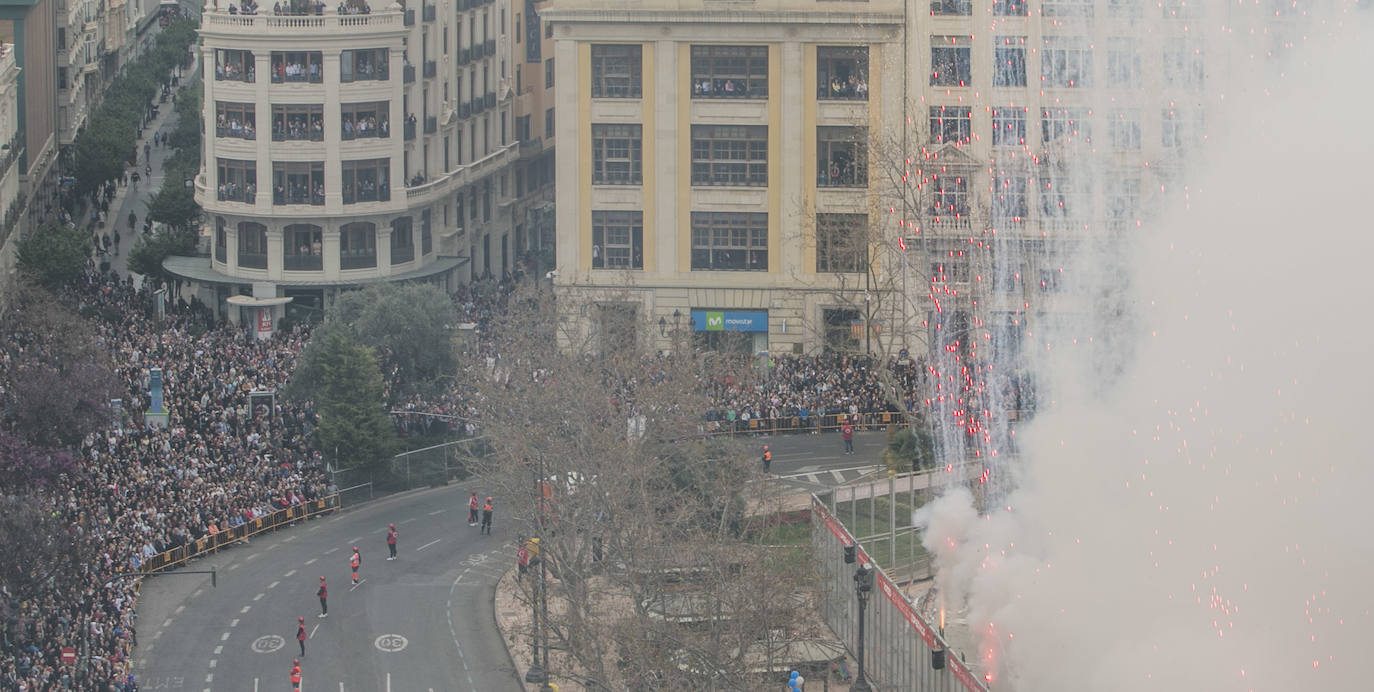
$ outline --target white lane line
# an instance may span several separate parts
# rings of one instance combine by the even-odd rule
[[[391,677],[389,671],[386,675],[386,692],[391,692]]]
[[[258,692],[259,688],[259,679],[255,677],[254,680],[254,692]]]
[[[214,675],[213,673],[209,673],[211,674],[207,674],[205,681],[206,683],[210,683],[213,681]]]
[[[163,633],[160,629],[159,631],[158,631],[154,634],[153,639],[155,640],[161,637]]]
[[[167,618],[164,622],[163,626],[164,628],[169,626],[173,622],[172,618]]]
[[[231,627],[237,627],[240,621],[240,619],[234,618],[236,619],[231,620]]]
[[[203,588],[199,589],[198,589],[192,594],[192,598],[196,598],[203,594]]]
[[[251,605],[247,605],[242,608],[240,612],[242,614],[246,613],[250,611],[252,607]]]
[[[305,562],[303,565],[308,566],[318,561],[318,558],[311,558],[311,559]],[[293,574],[296,570],[292,570]]]
[[[185,609],[185,605],[180,605],[175,609],[174,614],[180,615]]]
[[[276,586],[280,584],[280,581],[274,581],[269,584],[268,588],[271,589],[275,588]]]
[[[417,548],[417,551],[421,551],[439,542],[442,539],[436,539]]]
[[[442,513],[447,510],[441,509],[433,511],[427,513],[428,516],[434,516]]]
[[[210,658],[208,667],[211,668],[215,668],[217,665],[217,659],[211,659]]]
[[[248,556],[247,555],[247,560],[253,560],[259,558],[261,555],[261,553],[254,553]]]
[[[228,632],[224,632],[221,637],[221,641],[226,641],[230,637],[230,633]]]
[[[297,534],[291,534],[282,541],[285,542],[290,542],[295,540],[298,536]]]
[[[297,570],[296,569],[292,569],[283,575],[283,578],[288,578],[296,574]]]
[[[261,600],[265,595],[264,593],[260,593],[255,596],[254,596],[252,600],[256,602],[257,601]]]
[[[398,522],[402,524],[407,524],[412,522],[416,520],[416,518],[410,518],[400,521],[402,522]]]
[[[229,565],[228,570],[231,571],[235,570],[241,567],[241,564],[237,563],[236,563]]]
[[[325,555],[334,554],[332,553],[338,552],[339,548],[335,547],[328,550],[324,552]]]
[[[365,583],[366,579],[367,578],[362,578],[357,584],[353,584],[350,589],[350,592],[354,590],[363,583]]]
[[[217,646],[214,650],[214,654],[219,656],[222,652],[224,647],[221,645],[222,646]]]
[[[321,625],[317,624],[312,629],[308,638],[313,639],[317,630],[318,630],[320,626]]]
[[[357,543],[361,541],[363,537],[356,537],[348,540],[347,542],[351,544]]]

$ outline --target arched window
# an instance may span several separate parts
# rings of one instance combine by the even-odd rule
[[[216,231],[215,234],[215,261],[223,263],[227,261],[227,221],[222,217],[216,217],[215,222]]]
[[[266,228],[263,224],[252,222],[239,222],[238,227],[238,266],[242,268],[263,269],[267,268],[267,249]]]
[[[393,265],[411,262],[415,255],[415,247],[413,234],[412,219],[409,215],[393,219],[391,225],[392,229],[391,240],[391,261]]]
[[[340,269],[350,269],[373,268],[377,265],[376,250],[376,229],[375,224],[368,222],[354,222],[340,226]]]
[[[283,238],[283,266],[285,270],[302,271],[322,271],[322,230],[320,226],[309,224],[290,224],[284,227]]]

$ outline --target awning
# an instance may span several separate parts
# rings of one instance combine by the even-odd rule
[[[268,307],[287,304],[292,301],[293,297],[281,297],[259,298],[251,296],[237,295],[227,297],[226,302],[232,305],[250,307]]]
[[[441,257],[432,262],[412,271],[381,277],[305,280],[294,279],[266,280],[279,286],[300,287],[338,287],[357,286],[381,282],[401,282],[425,279],[440,275],[469,263],[468,257]],[[209,257],[168,256],[163,262],[163,269],[177,277],[197,283],[239,286],[251,286],[254,282],[261,283],[264,279],[231,276],[215,270]]]

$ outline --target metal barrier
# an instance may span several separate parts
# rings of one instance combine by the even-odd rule
[[[341,507],[340,497],[338,493],[276,511],[270,514],[220,532],[203,537],[191,543],[160,553],[145,561],[142,572],[153,573],[181,566],[191,560],[209,553],[213,553],[256,535],[304,520],[316,515],[335,511]]]
[[[987,688],[947,644],[937,631],[919,615],[913,605],[881,569],[877,569],[866,621],[866,671],[875,689],[916,690],[923,692],[987,692]],[[852,535],[827,509],[822,501],[812,495],[812,543],[822,587],[822,619],[853,653],[857,647],[857,598],[855,592],[854,572],[858,564],[868,563],[877,566]],[[843,561],[844,546],[855,546],[858,563],[849,565]],[[946,651],[944,670],[934,670],[933,665],[934,651]]]
[[[840,430],[846,423],[854,425],[856,431],[867,430],[882,430],[893,424],[903,428],[908,424],[903,413],[896,411],[886,411],[853,414],[843,413],[775,418],[753,418],[747,421],[738,418],[734,420],[707,420],[702,422],[702,431],[706,436],[734,435],[815,433]],[[1006,411],[1007,420],[1015,422],[1029,419],[1030,411]]]

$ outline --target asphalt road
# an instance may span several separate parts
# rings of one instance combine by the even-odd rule
[[[848,455],[843,452],[843,441],[839,432],[828,432],[821,434],[792,434],[743,438],[757,457],[761,458],[763,445],[768,445],[773,455],[770,472],[797,491],[812,490],[846,484],[868,475],[884,470],[881,454],[887,443],[886,433],[881,431],[865,432],[854,434],[854,453]]]
[[[300,655],[295,635],[298,616],[304,617],[308,635],[301,690],[313,692],[497,692],[522,689],[494,621],[494,582],[514,560],[513,536],[502,530],[499,504],[493,536],[482,536],[466,523],[468,485],[455,485],[385,499],[264,536],[145,583],[138,608],[139,636],[135,670],[142,690],[267,691],[288,690],[292,659]],[[386,524],[395,522],[400,536],[397,561],[386,561]],[[359,546],[363,560],[358,587],[351,586],[348,559],[354,545]],[[321,575],[327,577],[329,616],[322,619],[316,593]],[[188,570],[206,570],[216,566],[218,587],[211,587],[209,575],[189,574]]]

